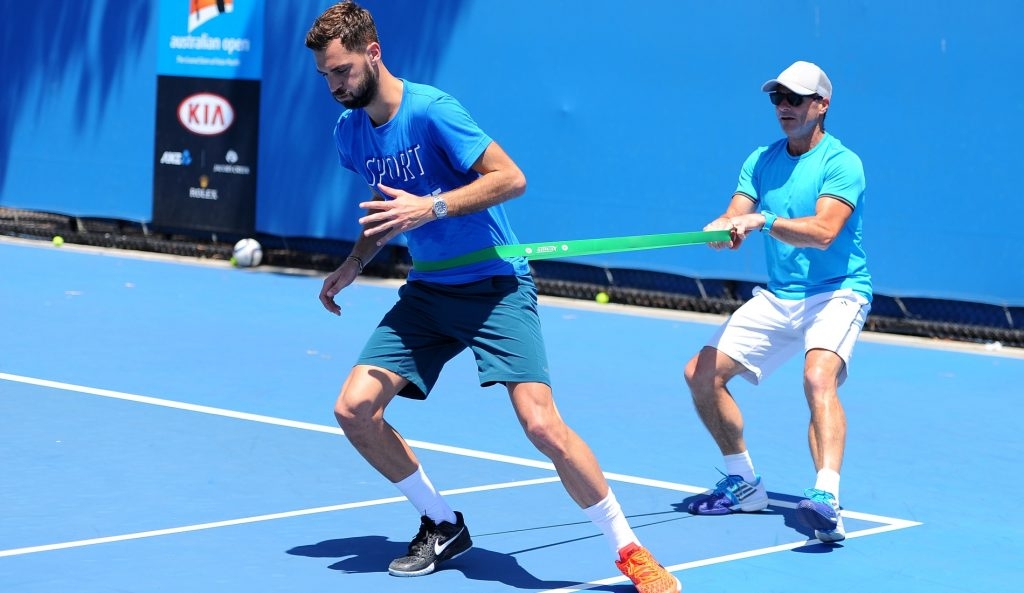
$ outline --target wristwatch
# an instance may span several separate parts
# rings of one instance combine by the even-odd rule
[[[445,200],[440,196],[433,196],[433,204],[432,209],[436,219],[442,219],[448,215],[448,206]]]
[[[761,233],[762,232],[770,234],[772,227],[777,219],[777,215],[771,212],[766,210],[762,210],[761,212],[765,219],[765,222],[761,229]]]

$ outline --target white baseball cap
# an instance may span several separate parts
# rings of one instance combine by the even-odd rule
[[[782,86],[787,88],[794,93],[802,95],[811,95],[815,94],[828,99],[832,93],[832,85],[829,79],[821,68],[813,63],[805,61],[797,61],[783,71],[775,78],[766,82],[762,86],[762,91],[769,92],[774,91],[777,87]]]

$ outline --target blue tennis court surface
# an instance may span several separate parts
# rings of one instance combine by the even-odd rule
[[[548,462],[525,440],[501,388],[480,389],[470,357],[455,359],[427,402],[395,401],[388,418],[413,445],[435,483],[465,516],[476,546],[433,576],[409,579],[390,577],[385,567],[404,550],[419,524],[415,510],[356,454],[334,423],[331,410],[338,388],[368,333],[395,298],[395,283],[366,280],[341,294],[342,318],[324,312],[317,299],[321,278],[109,251],[94,251],[4,239],[0,241],[0,396],[1,466],[0,590],[6,592],[461,591],[629,591],[603,539],[565,493]],[[835,547],[816,544],[791,512],[802,491],[813,481],[798,363],[791,363],[757,389],[737,382],[735,391],[748,420],[747,441],[773,498],[769,511],[751,515],[692,517],[684,501],[714,483],[721,458],[693,411],[681,377],[683,364],[713,330],[716,318],[544,298],[542,311],[559,409],[596,452],[638,536],[683,582],[685,591],[968,591],[1001,590],[1018,574],[1024,524],[999,493],[1017,491],[1023,440],[1019,427],[1024,357],[1019,351],[865,335],[842,395],[851,426],[842,489],[849,540]]]

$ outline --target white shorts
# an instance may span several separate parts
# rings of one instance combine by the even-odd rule
[[[713,347],[732,358],[747,369],[740,375],[755,385],[771,374],[802,347],[804,353],[812,349],[822,349],[834,352],[841,357],[845,364],[839,378],[840,385],[845,381],[854,346],[870,310],[870,303],[861,295],[850,290],[843,290],[815,295],[803,300],[780,299],[767,290],[757,287],[750,299],[734,312],[709,341],[707,345]]]

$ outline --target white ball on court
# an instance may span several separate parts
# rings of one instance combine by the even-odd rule
[[[232,262],[239,267],[252,267],[260,265],[263,255],[262,248],[259,242],[251,238],[246,238],[237,242],[234,246],[232,256]]]

